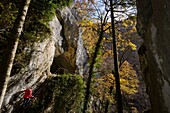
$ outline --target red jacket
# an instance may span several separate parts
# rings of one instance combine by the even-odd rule
[[[32,89],[28,89],[24,90],[25,94],[24,93],[24,98],[29,98],[33,97],[32,94]]]

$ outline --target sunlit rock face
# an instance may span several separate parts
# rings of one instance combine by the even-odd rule
[[[49,22],[49,24],[51,31],[51,36],[45,38],[44,40],[32,43],[24,48],[24,52],[29,54],[30,60],[29,60],[27,65],[22,68],[17,74],[11,76],[8,88],[5,97],[3,104],[7,108],[5,112],[11,113],[12,111],[12,105],[8,105],[9,101],[11,100],[13,95],[22,90],[23,90],[28,87],[32,87],[34,89],[41,83],[45,81],[48,76],[56,73],[59,74],[68,73],[72,73],[83,74],[84,70],[83,70],[86,65],[87,57],[86,52],[83,46],[83,42],[81,38],[81,34],[82,32],[80,28],[75,24],[77,24],[77,20],[74,16],[71,11],[67,6],[65,9],[61,10],[57,10],[57,16],[53,18],[53,20]],[[22,97],[21,94],[20,97]]]
[[[82,36],[81,38],[82,31],[80,27],[78,25],[78,16],[72,11],[67,7],[61,11],[59,10],[56,11],[57,15],[57,17],[62,27],[61,31],[60,29],[60,34],[63,39],[61,47],[62,47],[64,51],[63,54],[57,55],[59,54],[55,54],[54,59],[54,61],[51,67],[51,72],[54,73],[60,74],[67,73],[75,73],[75,69],[77,74],[78,73],[82,75],[84,72],[84,68],[86,67],[87,55],[83,45]]]
[[[147,91],[150,96],[151,105],[152,113],[170,113],[170,65],[169,67],[170,61],[170,49],[169,51],[170,45],[170,9],[169,4],[170,6],[170,1],[168,0],[161,1],[159,0],[137,0],[138,15],[137,20],[138,21],[137,26],[138,32],[142,37],[144,39],[144,43],[141,47],[139,51],[141,67],[143,72],[143,76],[145,80],[147,87]]]

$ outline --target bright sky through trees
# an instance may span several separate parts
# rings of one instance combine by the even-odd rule
[[[78,2],[82,9],[88,11],[86,12],[89,16],[90,20],[97,21],[95,20],[99,20],[108,12],[105,10],[110,10],[109,7],[109,1],[107,0],[95,0],[91,2],[88,1],[90,0],[78,0],[74,2]],[[122,4],[119,0],[114,0],[114,11],[115,19],[118,21],[120,21],[129,17],[130,16],[135,16],[137,12],[136,10],[136,6],[131,3],[132,2],[134,1],[130,0],[130,3],[125,2],[127,4],[125,5],[119,5]],[[109,11],[108,18],[108,22],[110,22],[110,13]]]

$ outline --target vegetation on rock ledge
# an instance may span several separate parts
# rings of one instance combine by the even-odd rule
[[[33,104],[29,109],[29,113],[31,110],[31,113],[36,113],[38,109],[39,110],[41,110],[37,112],[42,112],[50,110],[51,111],[57,113],[67,113],[80,112],[82,104],[83,97],[84,83],[83,79],[82,77],[78,75],[74,75],[68,74],[69,75],[63,74],[65,75],[57,75],[56,77],[52,77],[46,80],[44,84],[39,88],[40,92],[37,97],[38,97]]]

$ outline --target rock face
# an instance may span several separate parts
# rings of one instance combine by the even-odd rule
[[[143,72],[143,76],[147,86],[147,91],[150,97],[151,105],[151,109],[152,113],[170,113],[170,65],[169,67],[170,61],[169,57],[170,55],[170,49],[169,51],[170,45],[170,30],[170,9],[169,4],[170,6],[170,1],[168,0],[160,1],[162,0],[137,0],[137,11],[138,9],[137,26],[138,32],[142,37],[144,40],[144,42],[139,51],[141,67]]]
[[[53,20],[49,22],[49,24],[51,31],[51,36],[44,39],[44,40],[37,42],[31,43],[33,44],[28,45],[24,48],[24,52],[30,54],[30,59],[29,57],[28,65],[24,66],[17,74],[11,76],[8,88],[5,97],[3,104],[6,108],[5,112],[9,112],[10,113],[13,106],[9,105],[8,105],[10,100],[11,100],[13,95],[20,91],[25,89],[27,87],[32,87],[34,90],[37,86],[37,85],[45,81],[47,77],[53,74],[73,73],[77,72],[77,74],[83,74],[84,70],[83,69],[85,66],[87,58],[86,52],[83,46],[83,43],[81,37],[81,29],[80,29],[77,24],[76,26],[77,20],[68,7],[64,8],[66,9],[61,10],[57,10],[57,16],[53,18]]]

